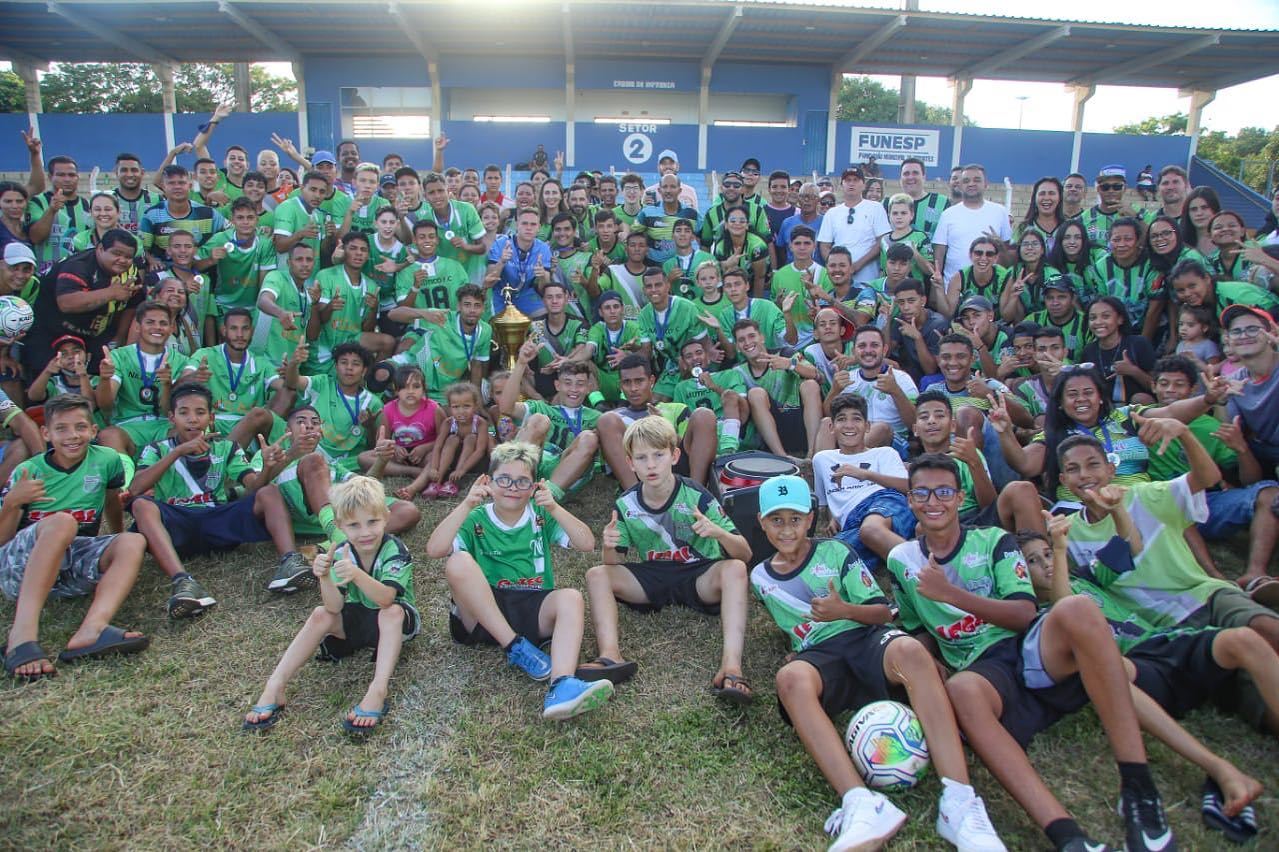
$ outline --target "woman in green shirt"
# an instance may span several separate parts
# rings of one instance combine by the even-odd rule
[[[745,273],[752,293],[756,296],[762,296],[768,265],[768,247],[762,239],[749,232],[749,213],[744,206],[735,206],[726,211],[722,235],[712,246],[711,254],[726,268],[737,266]]]

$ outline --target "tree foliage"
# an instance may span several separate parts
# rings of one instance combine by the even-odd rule
[[[1272,162],[1279,161],[1279,126],[1269,131],[1256,127],[1245,127],[1232,137],[1221,131],[1202,131],[1197,148],[1198,156],[1213,163],[1228,175],[1238,178],[1242,171],[1242,181],[1261,193],[1265,191]],[[1136,123],[1123,125],[1113,128],[1116,133],[1144,135],[1166,135],[1185,134],[1188,128],[1188,116],[1182,112],[1160,117],[1151,117]]]
[[[898,119],[899,90],[885,85],[866,76],[846,76],[842,81],[836,116],[838,120],[862,122],[896,124]],[[952,118],[952,109],[916,100],[916,121],[921,124],[950,125]],[[972,125],[966,118],[965,124]]]
[[[51,112],[92,113],[163,113],[162,87],[153,67],[146,64],[58,63],[42,76],[40,85],[44,111]],[[234,100],[233,65],[229,64],[185,64],[178,66],[174,76],[177,111],[182,112],[211,112],[218,103],[228,103]],[[259,66],[250,66],[251,106],[254,111],[296,111],[297,86],[293,80],[271,74]],[[11,72],[0,74],[0,109],[7,111],[26,111],[22,81]]]

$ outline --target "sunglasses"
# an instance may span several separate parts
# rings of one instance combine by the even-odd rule
[[[1121,182],[1115,183],[1102,183],[1098,184],[1098,189],[1102,191],[1121,191],[1125,189],[1126,184]]]
[[[743,187],[743,183],[732,181],[727,181],[720,184],[724,188],[728,188],[739,189]]]
[[[942,486],[936,488],[916,487],[909,490],[908,494],[912,501],[922,504],[927,503],[930,498],[934,496],[941,502],[948,503],[954,499],[958,493],[958,489],[948,486]]]
[[[752,175],[759,175],[761,171],[754,169],[743,169],[742,172],[743,174]]]
[[[1097,366],[1092,362],[1083,362],[1076,364],[1066,364],[1061,367],[1061,372],[1065,374],[1083,372],[1094,370]]]
[[[850,208],[847,217],[846,224],[850,225],[854,223],[856,212],[856,208]]]
[[[998,252],[994,250],[974,250],[970,253],[976,257],[997,257]]]

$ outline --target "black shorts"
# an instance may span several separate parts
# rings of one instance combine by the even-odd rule
[[[159,511],[162,523],[176,552],[182,558],[228,551],[243,543],[252,543],[272,540],[270,534],[254,513],[255,496],[248,495],[231,502],[203,507],[173,505],[147,497],[137,497],[139,501],[144,500],[154,503]],[[136,521],[129,530],[137,532]]]
[[[821,704],[826,713],[833,718],[846,711],[857,709],[873,701],[889,699],[907,703],[908,697],[903,685],[889,682],[884,673],[883,657],[889,642],[909,635],[894,628],[882,626],[865,626],[843,632],[796,654],[795,660],[807,663],[817,669],[822,683]],[[793,724],[779,698],[778,709],[784,723]]]
[[[638,604],[623,602],[634,611],[645,613],[656,612],[669,605],[680,605],[708,615],[719,615],[720,604],[703,602],[697,594],[696,581],[719,560],[701,560],[688,563],[665,562],[625,563],[625,568],[629,570],[644,590],[648,603]]]
[[[972,528],[983,527],[998,527],[1002,526],[997,507],[997,500],[987,506],[960,516],[961,526]]]
[[[1216,696],[1223,687],[1231,686],[1236,673],[1221,667],[1213,657],[1212,646],[1220,630],[1184,630],[1154,636],[1130,650],[1127,655],[1137,669],[1135,684],[1171,715],[1178,718]]]
[[[1080,709],[1090,701],[1078,673],[1061,682],[1042,689],[1032,689],[1025,685],[1021,648],[1022,636],[1008,637],[992,646],[965,670],[982,676],[996,689],[1003,703],[999,722],[1024,750],[1036,734],[1046,729],[1062,718]]]
[[[346,603],[341,612],[344,639],[331,635],[325,637],[319,649],[319,655],[326,658],[339,659],[349,656],[362,649],[377,648],[380,636],[378,617],[380,610],[353,603]],[[416,636],[420,631],[420,619],[414,607],[404,601],[396,601],[406,613],[401,630],[406,641]]]
[[[779,408],[775,400],[770,400],[770,411],[775,421],[779,437],[786,452],[790,454],[803,456],[808,454],[808,443],[806,426],[804,420],[802,407],[795,407],[783,409]]]
[[[550,635],[541,635],[539,625],[540,610],[543,603],[554,590],[502,588],[493,587],[492,591],[498,607],[511,629],[537,646],[550,639]],[[496,641],[484,627],[478,623],[468,632],[460,616],[457,606],[453,604],[450,610],[449,624],[451,637],[457,643],[470,646],[479,645],[498,645]]]

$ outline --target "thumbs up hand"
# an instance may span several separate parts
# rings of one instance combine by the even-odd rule
[[[611,520],[605,526],[602,532],[601,539],[602,547],[608,549],[616,549],[620,543],[621,538],[618,526],[619,522],[619,518],[616,509],[611,514]]]

